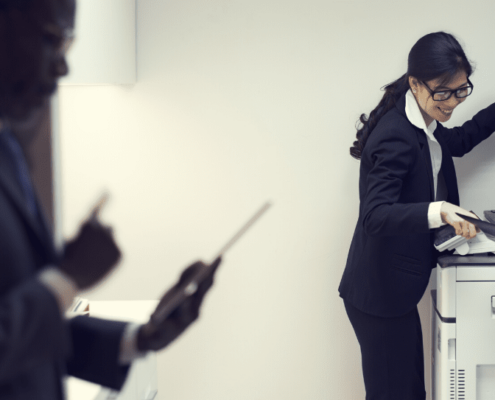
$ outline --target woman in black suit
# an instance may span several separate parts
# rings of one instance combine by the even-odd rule
[[[359,185],[360,205],[359,216],[339,290],[361,348],[362,364],[367,400],[425,400],[423,348],[421,328],[417,306],[428,284],[431,271],[436,265],[437,253],[433,246],[433,229],[445,224],[453,225],[457,233],[469,239],[476,235],[476,227],[457,216],[456,212],[473,215],[460,207],[456,177],[452,157],[462,157],[495,131],[495,104],[481,111],[471,120],[459,127],[448,129],[440,124],[449,120],[454,109],[472,93],[473,85],[469,79],[473,69],[458,41],[452,35],[442,32],[427,34],[418,41],[409,52],[407,73],[394,82],[386,86],[383,98],[369,116],[362,115],[351,155],[361,161]]]

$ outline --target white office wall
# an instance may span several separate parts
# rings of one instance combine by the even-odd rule
[[[156,299],[175,279],[181,268],[197,258],[208,260],[265,199],[271,199],[275,206],[226,256],[197,325],[159,356],[159,400],[235,400],[364,399],[358,345],[337,292],[358,212],[357,185],[359,163],[348,155],[358,114],[371,111],[381,97],[380,87],[405,73],[407,53],[419,36],[442,29],[456,34],[478,68],[472,79],[476,91],[455,113],[449,125],[459,124],[493,100],[494,38],[490,33],[495,4],[487,1],[427,1],[211,0],[138,0],[137,16],[138,82],[133,86],[60,88],[60,130],[62,206],[64,235],[70,235],[104,188],[112,194],[103,218],[112,225],[125,257],[109,281],[86,296],[94,300],[133,300]],[[495,173],[494,144],[492,139],[457,163],[463,206],[478,212],[492,208],[490,178]],[[429,346],[428,298],[421,305],[425,336],[425,348]],[[426,366],[429,372],[429,352],[426,348]]]
[[[107,84],[133,84],[136,80],[136,0],[79,0],[77,4],[77,10],[75,23],[76,27],[75,32],[76,38],[68,54],[67,59],[71,66],[71,74],[59,80],[61,85]]]

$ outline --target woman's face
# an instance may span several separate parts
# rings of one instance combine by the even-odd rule
[[[450,82],[442,84],[440,78],[428,81],[426,83],[428,87],[423,83],[414,77],[410,77],[409,80],[410,86],[416,99],[426,123],[427,127],[433,120],[436,120],[443,123],[449,120],[455,108],[467,98],[458,98],[453,94],[448,100],[442,101],[435,101],[432,96],[428,88],[432,91],[451,90],[460,89],[468,85],[468,81],[466,73],[463,71],[458,72]]]

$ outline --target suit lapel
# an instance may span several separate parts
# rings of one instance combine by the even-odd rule
[[[433,170],[431,161],[431,157],[429,149],[429,146],[427,142],[427,137],[425,133],[418,128],[415,128],[418,140],[420,146],[421,156],[423,161],[426,165],[427,169],[428,180],[429,184],[431,201],[434,201],[435,197],[434,190],[433,174]]]
[[[4,157],[0,157],[0,190],[3,190],[10,199],[27,226],[34,234],[34,235],[39,241],[47,255],[51,260],[55,260],[56,253],[53,244],[50,232],[43,217],[37,218],[29,213],[23,194],[19,185],[17,185],[11,173],[11,169]]]
[[[455,167],[450,152],[447,147],[443,140],[443,136],[438,132],[443,129],[443,126],[439,124],[434,134],[440,145],[442,150],[442,163],[441,168],[443,172],[444,177],[448,192],[448,197],[447,201],[453,204],[459,205],[459,197]]]
[[[421,157],[426,166],[427,171],[430,195],[430,201],[434,201],[435,197],[433,175],[433,171],[430,152],[426,134],[424,131],[411,123],[411,126],[415,129],[418,141],[420,148]],[[409,121],[405,110],[406,104],[406,93],[400,97],[396,103],[396,107],[401,115]]]

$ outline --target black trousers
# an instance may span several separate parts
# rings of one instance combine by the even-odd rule
[[[424,367],[423,344],[420,317],[417,308],[404,316],[393,318],[383,318],[370,315],[362,312],[344,300],[346,311],[357,337],[361,349],[363,374],[366,391],[366,400],[426,400],[424,377]]]

